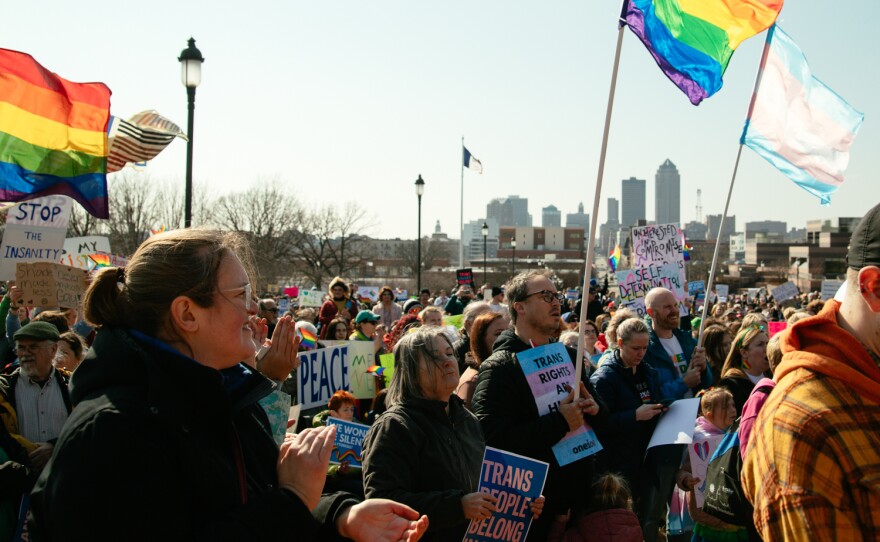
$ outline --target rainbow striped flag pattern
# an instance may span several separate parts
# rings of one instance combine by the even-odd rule
[[[696,105],[718,91],[722,85],[722,77],[733,53],[740,43],[770,27],[783,7],[783,0],[628,0],[624,6],[622,17],[631,30],[644,44],[667,77],[687,95],[692,104]]]
[[[617,269],[620,263],[621,257],[621,249],[618,243],[615,248],[610,255],[608,259],[609,265],[611,268],[612,272],[616,272]]]
[[[300,345],[308,349],[311,349],[317,346],[318,337],[305,328],[300,328],[299,332],[301,336],[301,340]]]
[[[0,48],[0,201],[20,201],[52,194],[67,195],[79,202],[89,213],[99,218],[109,218],[106,174],[108,149],[107,132],[111,91],[103,83],[72,83],[47,70],[28,54]]]
[[[768,49],[760,80],[740,142],[755,151],[806,191],[818,197],[823,205],[829,204],[831,195],[843,182],[849,159],[849,150],[864,119],[864,115],[855,109],[813,75],[802,51],[780,27],[774,26],[767,35]]]

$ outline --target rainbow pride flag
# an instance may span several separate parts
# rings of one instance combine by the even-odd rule
[[[99,218],[109,218],[106,174],[108,149],[107,134],[111,91],[102,83],[72,83],[47,70],[28,54],[0,48],[0,201],[19,201],[52,194],[67,195],[79,202],[89,213]]]
[[[608,261],[611,268],[612,272],[616,271],[620,263],[621,257],[621,249],[618,243],[615,248],[610,255]]]
[[[316,348],[318,338],[315,334],[311,333],[308,329],[302,328],[299,331],[301,336],[301,340],[300,345],[308,349]]]
[[[775,21],[783,5],[783,0],[628,0],[624,6],[622,17],[631,30],[644,44],[667,77],[687,95],[692,104],[696,105],[719,90],[723,84],[722,77],[733,53],[740,43],[770,27]]]

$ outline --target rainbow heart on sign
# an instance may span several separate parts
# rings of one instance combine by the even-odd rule
[[[694,447],[695,451],[700,458],[704,461],[708,459],[709,455],[709,443],[704,441],[700,443],[694,443]]]

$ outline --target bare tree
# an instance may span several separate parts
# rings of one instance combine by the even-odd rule
[[[435,261],[441,259],[448,258],[448,246],[444,243],[435,242],[430,238],[424,236],[421,240],[421,248],[422,270],[425,271],[433,267]],[[405,267],[410,270],[414,276],[418,272],[417,257],[417,246],[415,240],[411,242],[402,243],[396,247],[396,256],[402,260]]]
[[[104,223],[114,253],[128,256],[132,255],[137,248],[150,234],[150,228],[155,226],[158,215],[156,205],[155,186],[147,175],[125,172],[115,177],[109,187],[110,201],[110,217]]]

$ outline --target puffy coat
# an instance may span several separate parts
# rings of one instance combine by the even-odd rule
[[[468,523],[462,510],[461,497],[477,490],[485,445],[477,418],[465,409],[462,402],[455,394],[449,398],[449,414],[444,410],[447,403],[419,398],[412,398],[391,407],[377,419],[366,435],[363,446],[364,487],[367,498],[387,498],[406,504],[429,517],[429,528],[422,540],[460,542],[464,536]]]

